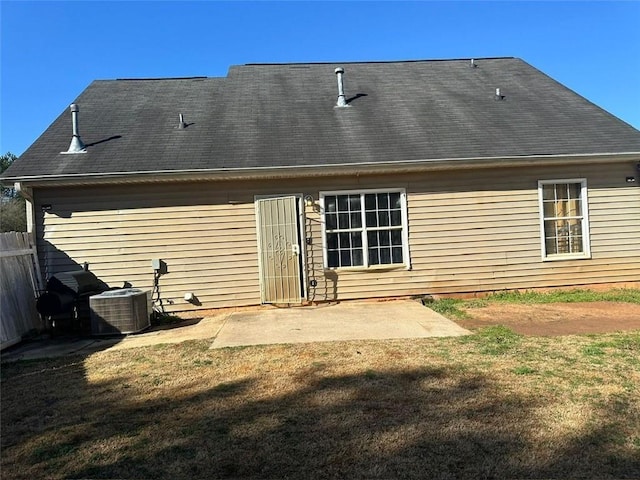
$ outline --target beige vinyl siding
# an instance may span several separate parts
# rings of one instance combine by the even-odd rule
[[[39,234],[42,265],[49,273],[74,268],[86,261],[90,263],[90,269],[111,286],[121,286],[126,282],[143,289],[151,289],[153,285],[152,258],[159,258],[166,262],[169,272],[160,278],[160,292],[168,311],[193,308],[183,300],[185,292],[193,292],[201,303],[207,308],[259,304],[259,289],[253,197],[242,192],[225,192],[207,183],[175,185],[154,185],[38,190],[37,195],[38,205],[51,204],[51,211],[40,215],[45,223],[44,234]]]
[[[432,172],[378,176],[341,177],[251,182],[212,182],[113,186],[109,187],[36,189],[37,212],[43,204],[51,204],[51,211],[38,216],[39,249],[44,271],[51,273],[89,262],[91,270],[113,287],[127,281],[139,288],[152,288],[151,258],[160,258],[167,263],[169,272],[160,281],[162,298],[172,301],[169,311],[194,308],[183,300],[184,293],[193,292],[206,308],[260,304],[260,293],[254,196],[281,194],[311,194],[316,201],[322,191],[404,188],[407,194],[408,232],[411,269],[381,267],[366,269],[325,270],[323,265],[321,215],[318,206],[305,207],[305,235],[312,243],[304,246],[308,280],[317,280],[317,287],[307,287],[310,301],[425,294],[463,293],[525,288],[637,282],[640,278],[640,188],[624,178],[636,174],[632,161],[618,164],[571,167],[481,169],[472,171]],[[588,191],[591,258],[550,262],[542,262],[537,181],[541,180],[586,178]]]
[[[634,174],[634,163],[629,162],[617,165],[598,165],[576,168],[552,168],[492,169],[462,172],[440,172],[398,176],[396,181],[385,180],[383,186],[407,188],[410,249],[412,269],[357,271],[344,269],[332,272],[330,281],[320,286],[321,294],[330,297],[335,291],[341,299],[429,293],[464,293],[512,289],[636,282],[640,281],[640,190],[636,184],[626,183],[625,178]],[[592,258],[551,262],[542,262],[537,181],[543,179],[578,178],[587,178]]]

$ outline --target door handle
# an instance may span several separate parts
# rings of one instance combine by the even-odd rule
[[[300,253],[300,248],[298,244],[292,244],[292,253],[295,255],[299,255]]]

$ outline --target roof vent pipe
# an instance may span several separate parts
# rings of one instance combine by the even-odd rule
[[[69,147],[67,151],[62,153],[74,154],[75,153],[86,153],[86,149],[84,144],[81,139],[78,128],[78,115],[79,109],[78,105],[74,103],[70,105],[70,108],[72,120],[72,132],[73,136]]]
[[[343,79],[344,69],[341,67],[334,69],[337,76],[338,90],[338,97],[336,107],[347,107],[349,106],[346,101],[344,91]]]
[[[184,121],[184,117],[183,114],[179,114],[179,124],[178,128],[181,129],[183,129],[187,127],[187,125]]]

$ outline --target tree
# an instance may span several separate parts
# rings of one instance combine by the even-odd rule
[[[8,152],[0,156],[0,173],[1,173],[8,169],[17,158],[17,156],[10,152]],[[8,197],[12,198],[16,196],[15,188],[11,187],[6,187],[2,186],[2,197]]]
[[[26,213],[25,200],[17,193],[13,187],[4,187],[3,185],[0,198],[0,232],[15,231],[26,231]],[[0,173],[4,172],[18,157],[10,152],[7,153],[0,156]]]
[[[7,153],[0,156],[0,173],[7,169],[17,158],[17,156],[10,152],[7,152]]]

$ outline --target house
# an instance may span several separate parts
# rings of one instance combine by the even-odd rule
[[[292,64],[253,64],[231,67],[226,78],[128,79],[93,82],[4,174],[3,183],[14,183],[29,200],[29,224],[35,235],[44,276],[90,264],[92,272],[113,287],[127,283],[143,289],[158,285],[164,306],[171,311],[274,303],[284,304],[425,294],[462,294],[510,289],[605,285],[637,286],[640,278],[640,132],[517,58],[489,58],[470,60]]]

